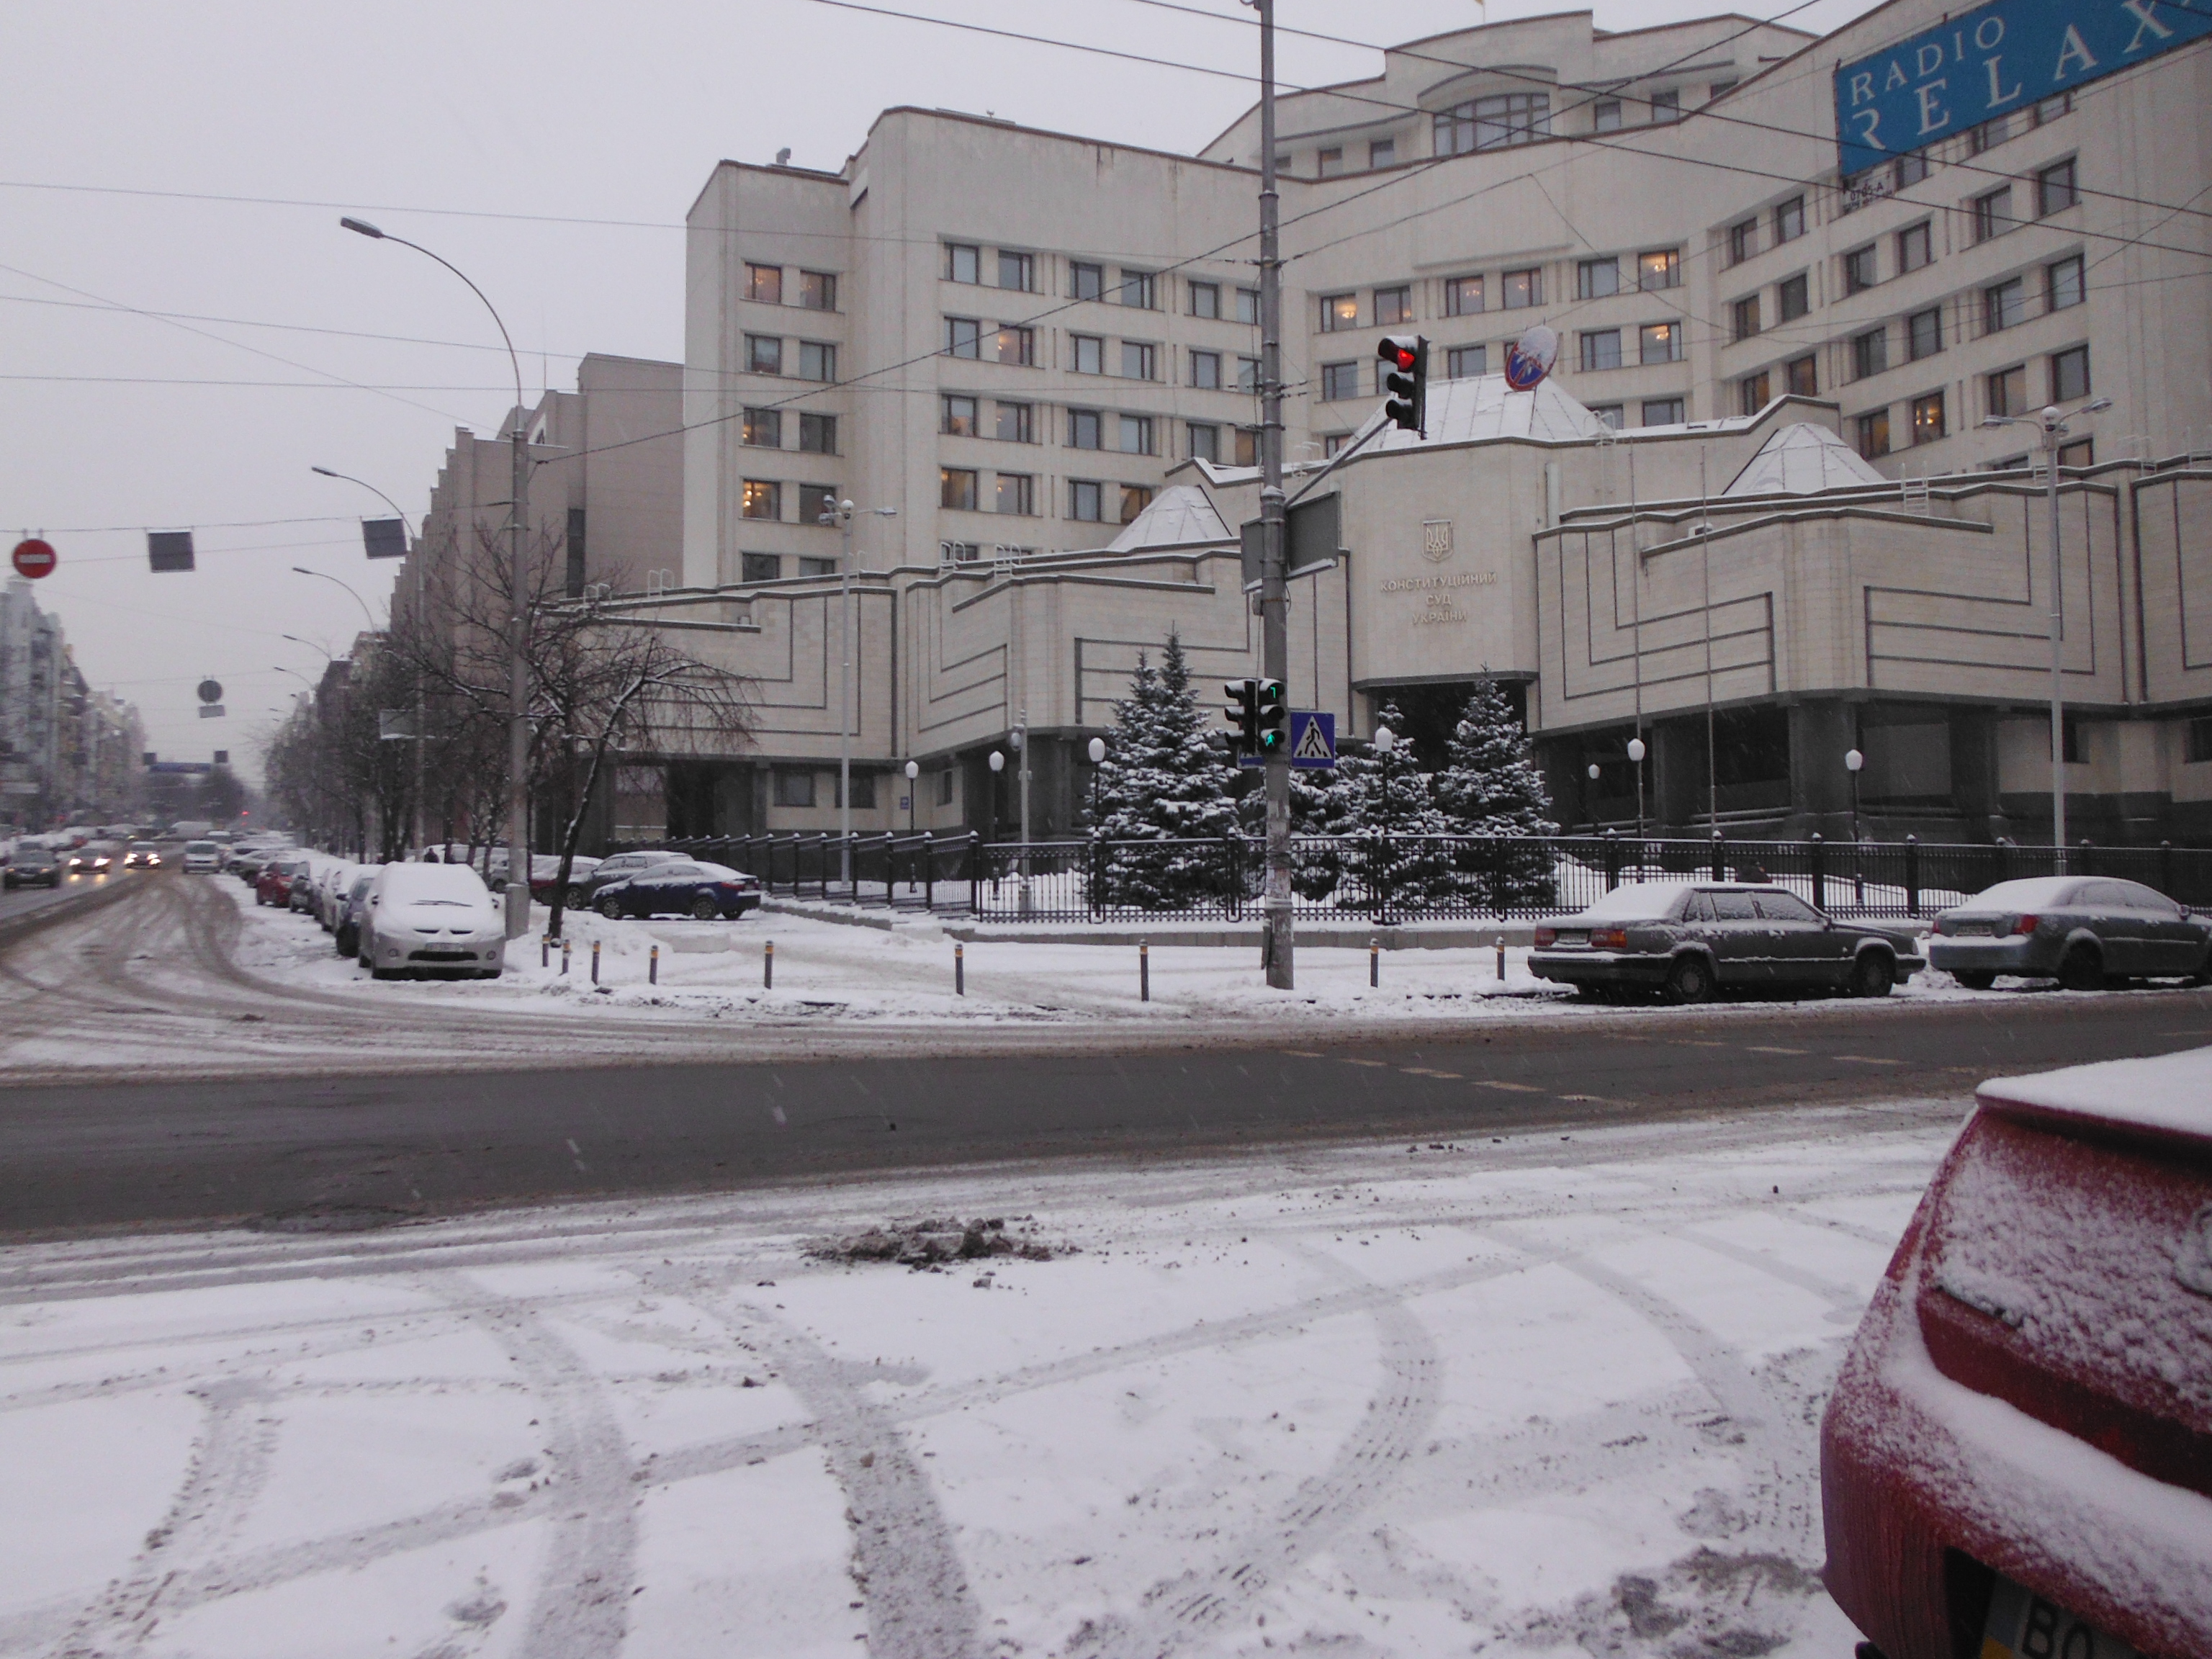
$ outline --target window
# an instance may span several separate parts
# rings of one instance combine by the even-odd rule
[[[872,810],[876,805],[876,773],[853,769],[850,774],[852,799],[851,804],[854,810]],[[832,774],[832,806],[844,805],[842,796],[842,779],[840,775]]]
[[[1321,441],[1323,459],[1334,459],[1342,449],[1350,438],[1351,434],[1340,432],[1324,434]]]
[[[997,331],[995,343],[997,361],[1004,365],[1033,366],[1035,360],[1035,330],[1027,326],[1001,325]]]
[[[799,523],[820,526],[827,516],[834,518],[837,506],[837,495],[834,487],[817,484],[803,484],[798,487]]]
[[[1121,378],[1145,380],[1155,380],[1156,349],[1152,344],[1125,341],[1121,343],[1120,363]]]
[[[996,479],[994,511],[999,514],[1027,516],[1035,515],[1035,478],[1029,475],[999,473]]]
[[[1620,368],[1622,362],[1620,330],[1617,329],[1583,331],[1579,337],[1580,367],[1584,372]]]
[[[1242,324],[1257,325],[1260,320],[1260,291],[1255,289],[1240,287],[1236,293],[1236,320]]]
[[[1341,147],[1333,147],[1318,150],[1316,158],[1316,172],[1319,178],[1327,179],[1340,175],[1344,170],[1344,155]]]
[[[748,479],[742,485],[742,514],[744,518],[775,520],[781,519],[781,488],[777,483]]]
[[[801,341],[799,344],[799,378],[821,382],[834,382],[836,378],[836,348],[833,343]]]
[[[1033,291],[1034,284],[1034,259],[1030,253],[1000,250],[998,255],[998,287],[1002,289],[1021,292]]]
[[[797,561],[799,575],[802,578],[811,578],[831,576],[837,574],[837,562],[835,558],[800,556]]]
[[[1940,440],[1947,434],[1944,394],[1938,390],[1913,399],[1911,407],[1911,441],[1916,446]]]
[[[1850,343],[1853,378],[1862,380],[1886,372],[1888,366],[1887,348],[1887,334],[1886,326],[1875,329],[1852,337]]]
[[[1897,264],[1900,274],[1918,270],[1932,263],[1932,224],[1924,222],[1899,232],[1896,238]]]
[[[998,441],[1024,443],[1035,442],[1034,406],[1026,403],[1000,401],[995,404],[995,419],[993,434]]]
[[[2069,90],[2039,100],[2033,110],[2034,124],[2039,127],[2071,112],[2072,106],[2072,93]]]
[[[1186,428],[1188,452],[1191,457],[1218,464],[1220,459],[1220,427],[1209,423],[1190,423]]]
[[[1619,100],[1603,100],[1595,102],[1593,108],[1593,131],[1607,132],[1619,130],[1622,125],[1622,106]]]
[[[1101,522],[1101,485],[1094,481],[1071,481],[1068,485],[1069,497],[1068,517],[1074,521]]]
[[[1771,399],[1771,380],[1768,372],[1762,371],[1743,378],[1739,383],[1739,412],[1747,416],[1756,416]]]
[[[2049,264],[2045,269],[2047,310],[2054,312],[2081,304],[2085,295],[2084,265],[2081,257],[2077,256]]]
[[[1259,464],[1259,432],[1257,428],[1239,427],[1235,431],[1235,465],[1240,467],[1254,467]]]
[[[2011,186],[2008,185],[1974,198],[1972,204],[1974,239],[1977,243],[1986,241],[2014,228],[2015,222],[2013,216]]]
[[[936,805],[941,807],[952,805],[955,799],[957,782],[957,773],[951,768],[938,773],[936,779]]]
[[[1395,138],[1384,138],[1370,142],[1368,164],[1370,171],[1395,165]]]
[[[2061,447],[2058,454],[2058,463],[2061,468],[2087,468],[2094,464],[2093,440],[2082,439]]]
[[[1321,331],[1338,331],[1358,328],[1359,321],[1358,297],[1352,293],[1323,297],[1321,301]]]
[[[1189,355],[1190,384],[1198,389],[1219,389],[1221,386],[1221,355],[1217,352],[1193,350]]]
[[[975,360],[981,358],[981,323],[978,319],[947,316],[944,320],[945,338],[944,349],[950,356]]]
[[[1501,280],[1502,307],[1508,310],[1540,307],[1544,302],[1541,268],[1529,268],[1504,272]]]
[[[1098,337],[1078,335],[1072,337],[1073,354],[1073,371],[1080,374],[1103,374],[1103,340]]]
[[[782,560],[781,556],[771,553],[742,552],[740,556],[741,580],[746,585],[781,580]]]
[[[1784,280],[1778,285],[1778,307],[1780,322],[1787,323],[1805,316],[1809,309],[1808,273],[1800,273]]]
[[[1133,522],[1152,502],[1154,493],[1150,487],[1125,484],[1120,487],[1120,522],[1125,525]]]
[[[1753,219],[1744,221],[1730,227],[1728,232],[1729,262],[1731,265],[1747,261],[1759,252],[1758,222]]]
[[[2055,354],[2050,360],[2050,377],[2051,401],[2063,404],[2087,398],[2092,393],[2088,347],[2082,345]]]
[[[978,495],[978,472],[973,469],[940,468],[940,506],[943,509],[972,511],[976,510]]]
[[[1484,280],[1480,275],[1447,278],[1444,283],[1444,308],[1446,316],[1455,316],[1480,313],[1485,308]]]
[[[1153,453],[1153,422],[1150,416],[1125,414],[1118,415],[1116,425],[1117,447],[1122,453],[1148,455]]]
[[[1707,101],[1711,102],[1720,98],[1734,89],[1738,83],[1736,80],[1730,79],[1711,82],[1707,88]]]
[[[1650,120],[1656,125],[1678,121],[1680,118],[1680,94],[1679,89],[1671,88],[1653,92],[1650,102]]]
[[[1671,322],[1643,325],[1639,330],[1639,362],[1645,366],[1679,361],[1682,356],[1682,331],[1680,323]]]
[[[2046,217],[2077,205],[2079,199],[2076,179],[2076,162],[2072,157],[2037,172],[2036,177],[2038,216]]]
[[[1094,263],[1070,262],[1071,297],[1079,301],[1085,300],[1096,301],[1102,298],[1103,291],[1103,268]]]
[[[1988,415],[2001,416],[2025,414],[2027,408],[2027,377],[2024,365],[2015,367],[1988,374],[1985,382]]]
[[[1192,282],[1188,284],[1190,315],[1200,318],[1218,319],[1220,315],[1220,289],[1218,283]]]
[[[1755,337],[1761,330],[1759,295],[1753,295],[1735,301],[1731,307],[1731,341],[1740,342]]]
[[[1398,286],[1375,289],[1373,295],[1373,320],[1376,326],[1392,326],[1412,322],[1413,315],[1410,286]]]
[[[2188,720],[2185,729],[2185,763],[2203,763],[2212,761],[2212,716],[2201,716]]]
[[[1579,261],[1577,269],[1577,295],[1579,300],[1589,300],[1615,295],[1620,292],[1620,269],[1617,257]]]
[[[741,417],[741,441],[746,446],[777,448],[781,447],[781,410],[745,408]]]
[[[1856,422],[1858,452],[1863,459],[1873,459],[1889,453],[1890,443],[1888,409],[1883,408],[1859,416]]]
[[[1447,353],[1447,378],[1455,380],[1471,378],[1486,374],[1486,345],[1473,345],[1450,348]]]
[[[945,434],[973,437],[978,435],[978,400],[972,396],[947,394],[941,398],[940,432]]]
[[[750,301],[768,304],[781,304],[782,270],[780,266],[747,263],[746,266],[747,283],[745,298]]]
[[[1324,364],[1322,368],[1322,397],[1323,401],[1334,402],[1357,398],[1359,395],[1358,366],[1354,361]]]
[[[1996,332],[2014,326],[2027,319],[2027,295],[2024,278],[2015,277],[1984,289],[1983,295],[1983,319],[1984,332]]]
[[[1625,425],[1625,411],[1623,404],[1589,405],[1591,412],[1607,430],[1618,431]]]
[[[1682,398],[1645,399],[1640,405],[1640,424],[1646,427],[1680,424],[1684,419],[1684,405]]]
[[[1917,362],[1940,353],[1943,348],[1941,307],[1931,307],[1910,316],[1906,320],[1908,361]]]
[[[1786,362],[1784,372],[1786,391],[1794,395],[1814,397],[1818,395],[1816,357],[1812,354],[1808,354]]]
[[[1147,309],[1155,309],[1155,273],[1123,268],[1119,272],[1120,282],[1116,298],[1123,307]]]
[[[1876,248],[1869,245],[1844,253],[1842,259],[1844,291],[1847,295],[1857,294],[1875,286],[1878,281]]]
[[[827,455],[837,454],[837,417],[832,415],[801,412],[799,418],[799,447],[801,452]]]
[[[782,341],[779,338],[749,334],[744,337],[746,372],[779,376],[782,372]]]
[[[836,311],[837,278],[835,274],[817,271],[801,271],[800,303],[804,308],[823,312]]]
[[[775,805],[780,807],[812,808],[816,800],[816,778],[812,772],[787,769],[777,769],[775,772]]]
[[[1668,249],[1641,252],[1638,258],[1638,287],[1640,291],[1650,292],[1674,289],[1680,284],[1680,255],[1678,250]]]
[[[1801,195],[1784,202],[1773,210],[1774,241],[1778,246],[1797,239],[1805,234],[1805,200]]]
[[[1517,93],[1476,99],[1437,113],[1433,119],[1433,151],[1440,156],[1522,144],[1549,136],[1549,96],[1542,93]]]
[[[974,246],[948,244],[945,247],[945,275],[946,279],[957,283],[972,284],[980,283],[981,257],[979,249]]]
[[[1929,174],[1929,161],[1926,150],[1919,150],[1898,157],[1893,166],[1893,188],[1901,190],[1924,180]]]
[[[1102,447],[1102,418],[1099,411],[1072,409],[1068,411],[1069,427],[1068,447],[1079,449],[1096,450]]]

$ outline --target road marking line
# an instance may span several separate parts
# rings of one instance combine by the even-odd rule
[[[1496,1079],[1474,1079],[1475,1085],[1514,1092],[1535,1093],[1547,1092],[1540,1088],[1532,1085]]]
[[[1349,1057],[1340,1057],[1346,1063],[1372,1068],[1390,1069],[1389,1062]]]
[[[1419,1067],[1403,1067],[1400,1069],[1407,1074],[1455,1080],[1461,1080],[1463,1075],[1445,1071]]]
[[[1581,1094],[1565,1094],[1559,1097],[1562,1100],[1573,1103],[1608,1104],[1621,1103],[1607,1098]]]
[[[1729,1046],[1722,1042],[1690,1039],[1668,1039],[1668,1041],[1684,1046],[1693,1046],[1711,1048],[1723,1048]]]
[[[1905,1064],[1901,1060],[1851,1054],[1838,1054],[1830,1057],[1836,1060],[1884,1066],[1894,1066]],[[1981,1068],[1951,1068],[1978,1070]]]
[[[1285,1049],[1280,1052],[1297,1057],[1312,1058],[1325,1057],[1318,1051],[1311,1051]]]
[[[1747,1052],[1787,1055],[1804,1055],[1808,1051],[1798,1048],[1776,1046],[1751,1045],[1747,1048]]]

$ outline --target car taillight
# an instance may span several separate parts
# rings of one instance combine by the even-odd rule
[[[2021,915],[2016,920],[2011,931],[2014,934],[2022,936],[2033,935],[2039,923],[2039,917],[2034,915]]]
[[[1627,934],[1624,928],[1594,929],[1589,935],[1589,945],[1595,948],[1625,949],[1627,944]]]
[[[1548,947],[1555,944],[1557,939],[1557,930],[1548,927],[1540,927],[1534,930],[1534,943],[1537,947]]]

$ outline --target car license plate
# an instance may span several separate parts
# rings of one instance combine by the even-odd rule
[[[1993,931],[1992,924],[1983,922],[1961,922],[1954,925],[1954,934],[1958,937],[1990,937]]]
[[[2141,1659],[2138,1650],[2125,1642],[2099,1631],[2000,1574],[1996,1578],[1978,1659]]]
[[[1575,930],[1561,929],[1556,933],[1555,943],[1559,945],[1583,946],[1588,944],[1589,933],[1587,930]]]

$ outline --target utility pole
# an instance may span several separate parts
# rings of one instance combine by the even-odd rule
[[[1263,678],[1287,684],[1286,501],[1284,486],[1281,362],[1281,301],[1274,76],[1274,0],[1256,0],[1261,27],[1261,136],[1260,252],[1262,416],[1261,435],[1262,548],[1261,593]],[[1270,988],[1288,990],[1294,987],[1290,833],[1290,758],[1286,745],[1268,754],[1265,762],[1266,863],[1262,903],[1266,944],[1266,977]]]

